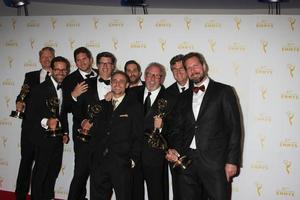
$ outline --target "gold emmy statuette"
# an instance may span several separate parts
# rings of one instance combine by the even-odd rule
[[[145,133],[145,134],[147,138],[148,145],[153,148],[162,150],[166,152],[168,149],[168,145],[166,140],[162,134],[160,133],[158,129],[154,129],[151,133]],[[161,98],[161,99],[158,100],[158,107],[157,112],[156,112],[159,117],[163,118],[167,115],[166,110],[168,104],[167,100]],[[178,167],[179,167],[184,170],[191,164],[191,160],[186,156],[179,156],[178,160],[174,163],[173,168]]]
[[[25,84],[24,84],[21,89],[20,94],[19,93],[17,101],[19,101],[23,103],[24,103],[24,100],[28,93],[29,93],[30,89],[29,85]],[[15,110],[17,111],[11,111],[10,117],[12,117],[22,119],[24,118],[24,113],[23,111],[19,111]]]
[[[58,118],[59,108],[59,99],[56,97],[53,97],[46,99],[46,105],[48,108],[51,114],[51,118]],[[49,127],[46,131],[47,136],[50,137],[54,137],[61,136],[63,135],[62,130],[62,129],[59,124],[58,122],[55,129],[50,129]]]
[[[102,110],[101,106],[99,104],[95,104],[93,105],[89,105],[87,110],[88,118],[89,123],[93,124],[94,119]],[[89,132],[89,130],[78,129],[79,134],[78,135],[77,137],[82,141],[84,142],[88,142],[91,138],[91,136]]]

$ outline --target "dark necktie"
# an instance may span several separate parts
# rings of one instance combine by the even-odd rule
[[[148,92],[148,94],[145,100],[144,105],[144,114],[147,114],[149,111],[151,107],[151,99],[150,98],[151,92]]]
[[[205,87],[206,86],[202,85],[198,87],[195,86],[193,87],[193,91],[194,93],[198,93],[200,89],[203,93],[205,91]]]
[[[62,88],[61,84],[58,84],[56,89],[59,90]]]
[[[45,80],[48,80],[50,77],[49,73],[50,74],[47,70],[47,73],[45,77]]]
[[[104,80],[102,77],[101,79],[100,77],[99,82],[103,82],[105,85],[110,85],[110,80]]]
[[[88,79],[94,76],[94,72],[93,71],[90,73],[85,75],[87,79]]]
[[[185,87],[181,87],[181,92],[184,92],[185,91]]]

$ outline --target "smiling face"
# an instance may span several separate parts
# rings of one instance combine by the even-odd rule
[[[117,98],[125,94],[125,91],[126,89],[129,85],[128,80],[126,76],[126,74],[121,73],[117,73],[113,75],[111,79],[111,85],[113,96]]]
[[[184,62],[187,72],[187,74],[190,80],[191,80],[196,84],[200,83],[204,80],[207,75],[207,68],[205,64],[201,64],[200,60],[195,56],[193,57],[191,57],[186,60],[185,63]]]
[[[68,72],[67,66],[65,62],[59,61],[55,62],[54,61],[54,66],[53,66],[51,75],[56,82],[60,84],[64,79],[67,76]]]
[[[98,62],[97,66],[98,68],[99,76],[105,80],[109,79],[110,78],[115,67],[113,63],[111,58],[109,57],[101,57]]]
[[[183,65],[182,61],[177,61],[174,65],[173,64],[171,68],[173,75],[173,76],[176,81],[177,82],[181,85],[184,86],[186,83],[188,79],[187,73]]]
[[[162,73],[159,67],[155,65],[152,65],[148,67],[145,72],[145,84],[148,90],[151,92],[155,90],[160,87],[162,75]]]
[[[137,84],[139,81],[142,74],[138,69],[137,65],[133,63],[132,64],[128,64],[126,67],[126,72],[129,77],[130,81],[130,84]]]
[[[76,55],[76,59],[75,62],[77,67],[82,71],[86,72],[90,72],[92,67],[93,61],[93,59],[88,57],[86,53],[78,53],[80,54]]]
[[[51,61],[54,57],[54,55],[50,50],[46,49],[42,51],[39,57],[39,60],[41,64],[43,69],[48,70],[50,69]]]

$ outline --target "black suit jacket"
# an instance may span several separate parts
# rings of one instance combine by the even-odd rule
[[[154,119],[153,117],[159,113],[157,113],[158,109],[158,101],[159,99],[163,99],[167,100],[167,105],[165,109],[164,109],[166,114],[164,118],[164,124],[162,129],[161,132],[168,141],[168,131],[169,122],[173,120],[172,119],[171,111],[175,105],[176,99],[175,97],[167,93],[164,87],[162,86],[161,85],[161,89],[147,114],[144,114],[144,133],[151,133],[154,129]],[[150,165],[154,165],[157,163],[159,166],[161,162],[164,162],[164,158],[165,154],[163,151],[155,149],[151,147],[147,144],[147,139],[144,135],[143,146],[143,159],[145,159],[145,162],[149,164]],[[139,87],[130,88],[130,90],[128,90],[129,94],[135,96],[136,99],[143,105],[144,94],[145,86],[137,86]]]
[[[189,145],[191,144],[194,134],[195,136],[198,155],[203,164],[210,168],[224,168],[225,164],[228,163],[240,165],[241,153],[241,127],[239,107],[233,87],[210,80],[209,84],[204,96],[197,119],[195,119],[192,108],[193,93],[191,89],[187,90],[180,96],[175,113],[174,112],[175,119],[172,126],[171,132],[174,136],[172,141],[174,148],[178,150],[182,155],[190,153]]]
[[[95,118],[93,125],[90,131],[92,136],[91,143],[91,155],[93,156],[97,155],[96,160],[99,159],[100,160],[106,156],[110,156],[129,166],[129,159],[133,159],[136,163],[140,161],[141,146],[142,142],[143,132],[143,125],[140,120],[142,119],[142,105],[135,100],[126,95],[122,101],[114,111],[111,101],[107,101],[103,100],[98,103],[101,105],[102,110],[100,114]]]
[[[49,138],[47,138],[45,131],[46,131],[41,125],[41,120],[44,118],[50,118],[52,115],[49,109],[46,104],[46,100],[52,97],[57,97],[56,90],[50,78],[42,83],[33,88],[29,97],[28,100],[27,108],[25,112],[25,119],[26,123],[24,123],[24,127],[31,130],[30,139],[34,143],[42,147],[47,147],[49,143]],[[66,113],[63,107],[63,102],[60,113],[60,114],[56,115],[61,123],[62,129],[64,133],[68,133],[68,125]]]
[[[177,85],[177,82],[175,82],[167,88],[166,91],[170,94],[177,97],[177,96],[181,94]],[[189,88],[193,87],[193,85],[192,81],[189,80]],[[186,91],[188,88],[185,88]]]

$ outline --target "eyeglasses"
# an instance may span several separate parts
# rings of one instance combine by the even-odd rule
[[[159,74],[153,74],[147,73],[146,76],[146,78],[150,78],[155,77],[153,78],[159,79],[163,76]]]
[[[66,69],[52,69],[53,72],[58,73],[58,72],[67,73],[69,71]]]
[[[185,69],[183,68],[174,68],[171,70],[175,73],[181,72],[179,73],[185,72]]]
[[[106,63],[102,62],[101,62],[98,64],[101,66],[105,66],[103,65],[109,66],[113,64],[109,62]]]

